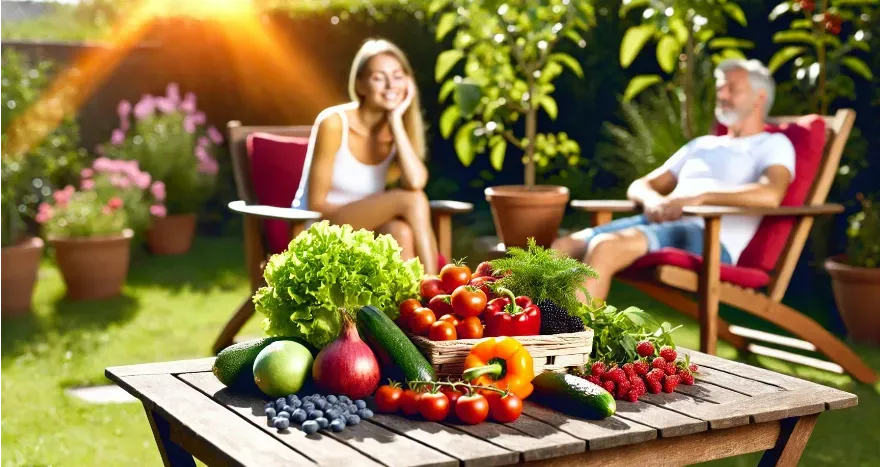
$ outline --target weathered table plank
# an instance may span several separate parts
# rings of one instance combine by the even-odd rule
[[[502,447],[506,449],[519,452],[523,461],[529,461],[582,452],[586,449],[586,441],[576,438],[536,420],[522,416],[514,422],[508,424],[486,423],[475,425],[444,423],[446,425],[455,428]]]
[[[452,457],[424,445],[414,440],[381,427],[368,421],[364,421],[356,425],[349,426],[341,432],[329,432],[328,436],[343,441],[355,449],[389,466],[402,466],[413,467],[420,466],[443,467],[451,467],[458,466],[460,462]]]
[[[708,425],[705,421],[684,415],[668,409],[641,401],[635,403],[619,400],[615,402],[617,408],[616,415],[623,418],[657,429],[661,437],[669,437],[685,435],[708,430]]]
[[[117,378],[127,376],[157,374],[177,374],[182,373],[212,371],[211,370],[215,357],[208,357],[206,358],[165,362],[161,362],[111,367],[105,369],[105,375],[112,380],[117,381],[114,377]]]
[[[327,465],[335,467],[341,463],[354,462],[358,465],[371,466],[381,465],[345,444],[327,436],[318,433],[311,435],[307,435],[294,426],[285,433],[278,433],[278,430],[268,425],[264,410],[264,402],[257,398],[240,395],[228,390],[211,372],[181,374],[178,377],[213,399],[218,403],[228,408],[283,443],[319,465]]]
[[[720,404],[730,402],[748,399],[749,396],[718,386],[706,383],[702,381],[696,381],[694,385],[679,384],[675,391],[695,398]]]
[[[277,440],[207,397],[182,381],[169,374],[126,376],[119,381],[122,386],[141,400],[146,407],[171,422],[172,439],[185,448],[205,453],[209,452],[225,464],[262,466],[273,465],[314,466],[312,461],[285,446]]]
[[[620,417],[614,416],[601,420],[588,420],[570,416],[529,401],[525,401],[523,413],[531,417],[549,424],[571,435],[586,441],[589,450],[604,449],[648,441],[657,438],[657,430]]]
[[[435,448],[460,460],[464,466],[496,466],[514,464],[518,462],[520,457],[519,452],[509,450],[490,443],[463,432],[438,423],[381,414],[376,414],[371,421],[393,431]]]
[[[701,366],[695,376],[697,384],[701,383],[709,383],[723,388],[749,396],[754,396],[786,390],[780,387],[742,377],[706,366]]]
[[[720,404],[713,408],[699,407],[694,409],[694,414],[700,418],[708,422],[713,429],[729,428],[736,425],[730,423],[746,417],[753,423],[759,423],[793,417],[816,414],[825,410],[824,394],[820,392],[805,390],[807,391],[787,391],[763,395],[734,403]]]
[[[673,393],[647,394],[642,397],[641,401],[647,402],[687,416],[706,421],[705,414],[712,413],[719,423],[723,423],[727,428],[749,424],[750,419],[748,414],[742,414],[737,412],[729,413],[723,409],[728,404],[717,404],[712,402],[696,399],[692,397],[678,392]],[[715,428],[711,424],[710,427]]]

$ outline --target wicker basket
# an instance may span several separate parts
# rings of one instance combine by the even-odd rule
[[[548,335],[524,336],[515,337],[529,352],[533,358],[534,370],[536,375],[546,370],[555,371],[562,371],[569,367],[582,366],[588,362],[592,347],[594,331],[588,328],[583,332]],[[433,341],[425,337],[408,334],[408,336],[433,366],[438,377],[453,376],[461,376],[464,369],[464,361],[472,348],[481,339],[464,339],[445,341]]]

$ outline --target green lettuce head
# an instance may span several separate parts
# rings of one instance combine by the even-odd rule
[[[269,336],[286,336],[301,337],[320,349],[337,337],[342,325],[341,309],[353,313],[362,306],[373,305],[393,319],[397,319],[399,302],[419,295],[419,282],[423,274],[423,266],[417,258],[405,261],[400,256],[401,249],[391,235],[378,235],[363,229],[355,231],[350,225],[331,225],[327,220],[316,223],[292,240],[286,250],[271,257],[264,270],[264,275],[267,285],[257,290],[253,298],[256,310],[264,315],[263,328]]]

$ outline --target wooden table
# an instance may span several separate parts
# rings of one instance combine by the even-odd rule
[[[490,466],[520,463],[550,466],[576,465],[627,466],[685,465],[764,450],[760,465],[796,465],[821,412],[857,406],[856,395],[774,372],[681,348],[701,367],[698,381],[692,386],[679,385],[675,393],[648,394],[636,403],[617,401],[617,415],[598,422],[574,418],[526,401],[524,415],[508,425],[489,423],[472,426],[421,421],[381,414],[336,434],[326,430],[309,436],[293,427],[284,434],[269,426],[263,413],[265,401],[228,391],[210,372],[213,358],[107,368],[107,376],[142,401],[165,466],[194,466],[192,455],[209,465],[297,466],[301,465],[358,466]]]

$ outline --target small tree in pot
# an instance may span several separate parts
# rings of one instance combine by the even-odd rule
[[[460,161],[468,167],[478,154],[488,152],[492,168],[500,170],[510,147],[522,155],[525,172],[525,185],[488,187],[485,194],[491,205],[496,228],[506,246],[525,246],[529,237],[534,237],[539,245],[548,246],[554,240],[568,200],[568,188],[559,186],[536,186],[536,170],[547,165],[551,158],[563,157],[573,164],[577,163],[580,147],[565,134],[543,134],[538,132],[538,116],[541,111],[554,120],[559,107],[552,95],[555,89],[553,81],[567,69],[583,78],[583,73],[579,63],[572,56],[555,50],[562,40],[583,46],[583,34],[595,20],[591,3],[554,0],[538,4],[524,0],[503,1],[491,0],[436,0],[430,5],[429,14],[437,14],[437,41],[442,40],[454,31],[453,48],[438,55],[435,73],[437,81],[445,80],[440,92],[440,102],[446,102],[452,94],[453,100],[440,117],[440,130],[443,137],[450,138],[455,130],[454,145]],[[464,59],[464,76],[449,76],[453,67]]]
[[[826,259],[825,266],[831,277],[835,301],[852,339],[858,342],[880,344],[880,207],[859,193],[857,198],[861,205],[861,210],[849,217],[849,227],[847,231],[849,240],[845,254]]]

